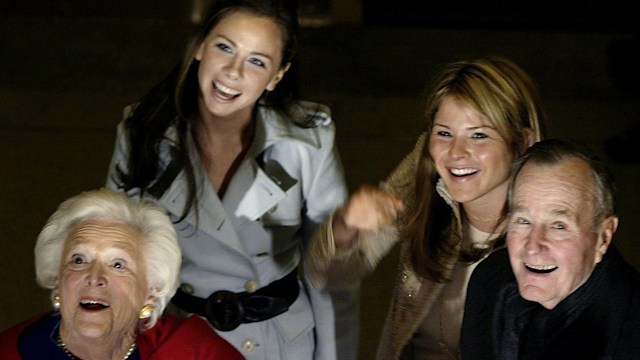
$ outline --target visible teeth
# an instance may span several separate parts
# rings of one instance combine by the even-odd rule
[[[525,267],[531,271],[538,273],[549,273],[557,269],[557,265],[534,265],[526,263],[525,262]]]
[[[457,176],[461,176],[470,174],[475,173],[479,170],[471,168],[470,168],[465,168],[461,169],[450,169],[451,173]]]
[[[525,264],[527,267],[538,270],[548,270],[552,269],[556,267],[555,265],[539,265]]]
[[[83,305],[98,305],[105,306],[105,307],[109,306],[109,304],[104,302],[101,302],[93,300],[81,300],[80,304],[81,303]]]
[[[217,89],[218,90],[226,94],[231,96],[235,96],[240,94],[240,91],[227,87],[220,83],[216,81],[217,82],[214,82]]]

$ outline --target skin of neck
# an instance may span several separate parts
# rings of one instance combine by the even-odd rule
[[[67,330],[63,321],[60,326],[60,336],[67,350],[77,357],[86,360],[103,359],[122,360],[136,339],[137,334],[135,329],[125,334],[115,334],[120,336],[114,336],[95,338],[90,338],[70,335]]]
[[[477,229],[484,232],[491,233],[495,231],[499,231],[505,224],[500,224],[499,228],[495,228],[498,223],[501,212],[506,200],[506,186],[504,191],[497,192],[485,198],[465,203],[461,206],[465,217],[470,224]],[[494,189],[498,191],[502,189]]]
[[[203,100],[199,97],[198,104],[198,122],[201,129],[211,132],[230,134],[235,133],[242,133],[244,129],[248,128],[254,119],[254,115],[256,110],[256,105],[247,108],[226,116],[217,116],[211,113],[206,107]]]
[[[253,111],[223,118],[213,116],[207,112],[201,113],[197,123],[197,137],[201,145],[205,146],[208,144],[239,144],[241,148],[246,148],[253,137],[253,133],[255,125],[255,118],[253,115]]]

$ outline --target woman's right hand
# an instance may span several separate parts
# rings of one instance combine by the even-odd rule
[[[369,186],[363,186],[352,195],[347,203],[338,210],[334,216],[332,227],[335,241],[337,247],[350,247],[357,237],[359,231],[377,231],[385,226],[394,222],[399,212],[405,209],[401,200],[394,194]]]

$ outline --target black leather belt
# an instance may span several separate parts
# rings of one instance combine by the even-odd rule
[[[216,291],[206,299],[190,295],[179,288],[171,301],[184,311],[204,316],[217,329],[221,331],[229,331],[233,330],[243,323],[257,322],[269,319],[287,311],[290,305],[297,299],[299,292],[299,287],[296,268],[284,277],[271,283],[270,284],[251,293],[247,292],[236,293],[225,290]]]

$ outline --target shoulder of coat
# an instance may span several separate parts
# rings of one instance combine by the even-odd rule
[[[331,113],[330,109],[327,105],[315,102],[302,100],[295,103],[290,110],[293,121],[299,126],[307,128],[329,126],[332,122]]]

